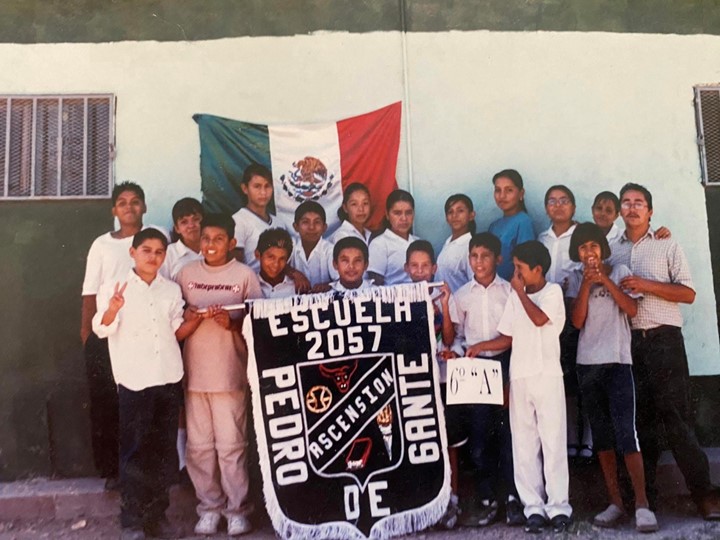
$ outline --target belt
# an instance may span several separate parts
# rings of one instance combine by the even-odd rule
[[[655,328],[647,329],[642,329],[632,330],[632,336],[636,338],[643,338],[641,339],[651,338],[657,335],[668,332],[680,330],[680,328],[676,326],[670,325],[661,325]]]

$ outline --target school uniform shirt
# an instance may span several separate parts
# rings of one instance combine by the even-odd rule
[[[113,285],[120,279],[124,279],[126,273],[134,267],[134,262],[130,255],[129,251],[132,246],[133,236],[117,239],[113,237],[111,231],[98,237],[92,244],[88,253],[82,291],[82,296],[96,295],[101,285],[105,282],[113,281]],[[167,231],[163,228],[157,226],[149,225],[142,228],[155,228],[167,236]]]
[[[438,367],[440,383],[447,383],[447,360],[441,358],[439,353],[448,350],[452,350],[461,358],[464,354],[464,349],[462,345],[461,338],[457,332],[454,341],[449,347],[444,344],[442,336],[443,313],[441,299],[441,292],[437,289],[433,289],[430,294],[433,309],[434,319],[434,329],[436,340],[436,358]],[[454,298],[451,294],[449,302],[449,314],[452,321],[452,313],[454,309]]]
[[[435,279],[447,283],[453,293],[457,290],[474,278],[474,274],[469,264],[469,244],[473,234],[469,232],[453,240],[450,236],[445,242],[437,258],[437,271],[435,275]]]
[[[373,239],[369,246],[369,261],[368,272],[373,272],[385,278],[384,285],[392,285],[411,282],[410,278],[405,271],[404,267],[406,260],[406,253],[407,249],[412,242],[419,238],[411,234],[409,234],[407,241],[389,229],[386,229],[381,235]]]
[[[372,232],[368,229],[365,229],[364,235],[359,232],[348,220],[344,220],[337,229],[331,236],[329,240],[332,245],[336,244],[341,239],[347,237],[354,237],[362,240],[369,245]]]
[[[613,249],[615,244],[618,242],[624,231],[619,228],[614,222],[612,226],[606,235],[607,240],[612,254]]]
[[[494,280],[486,287],[477,282],[474,278],[463,286],[453,295],[454,301],[450,306],[450,312],[452,321],[457,327],[463,349],[483,341],[487,341],[499,337],[498,325],[503,315],[508,298],[512,289],[508,282],[496,274]],[[480,356],[486,358],[496,356],[508,349],[507,348],[499,350],[491,351],[484,351]]]
[[[128,283],[123,294],[125,302],[112,323],[106,326],[102,324],[103,316],[115,291],[116,282],[108,281],[102,284],[97,294],[97,311],[92,320],[93,330],[98,337],[107,338],[113,374],[116,383],[132,391],[139,391],[151,387],[178,382],[183,377],[183,363],[175,332],[183,322],[183,301],[180,288],[177,284],[159,275],[148,285],[131,268],[121,280]]]
[[[227,330],[211,319],[204,319],[195,331],[185,341],[183,351],[187,376],[187,390],[193,392],[229,392],[241,390],[247,387],[247,349],[239,332]],[[194,261],[184,266],[178,274],[177,281],[182,289],[183,296],[188,304],[200,308],[206,308],[212,305],[225,305],[242,303],[249,299],[262,298],[262,293],[257,276],[249,267],[233,259],[222,266],[208,266],[204,260]],[[230,312],[232,319],[242,318],[245,310],[235,310]]]
[[[540,375],[562,377],[563,373],[560,364],[560,348],[559,337],[565,322],[565,310],[562,289],[558,284],[548,282],[541,290],[528,295],[531,301],[537,305],[550,320],[542,326],[538,327],[531,321],[514,289],[510,294],[497,329],[501,334],[513,337],[510,365],[510,380],[532,377]]]
[[[165,278],[174,280],[182,267],[186,264],[195,260],[199,260],[203,258],[202,254],[194,251],[188,247],[180,240],[168,245],[164,262],[160,269],[160,273]]]
[[[514,272],[514,266],[511,254],[516,245],[535,239],[536,235],[532,224],[532,220],[526,212],[522,211],[514,215],[508,217],[504,216],[490,224],[489,231],[500,239],[502,261],[497,267],[497,272],[503,279],[510,280]]]
[[[596,365],[616,363],[632,365],[631,350],[631,333],[629,320],[627,316],[620,308],[604,285],[595,284],[591,286],[588,302],[588,310],[584,326],[580,330],[577,351],[577,363],[583,365]],[[583,279],[583,270],[577,270],[570,274],[568,288],[566,296],[570,298],[577,298]],[[614,283],[619,286],[620,282],[623,278],[632,274],[627,266],[618,263],[612,269],[608,277]]]
[[[546,280],[558,284],[562,286],[564,282],[571,272],[581,267],[580,263],[575,262],[570,259],[569,250],[570,242],[572,234],[577,226],[574,223],[570,228],[558,237],[552,229],[552,226],[547,230],[539,234],[538,239],[549,251],[551,259],[551,264],[546,276]]]
[[[347,289],[339,280],[331,282],[330,286],[332,290],[341,292],[353,290],[365,289],[373,286],[374,283],[373,280],[368,279],[364,279],[361,285],[354,289]]]
[[[260,264],[255,254],[260,234],[266,230],[273,228],[280,228],[292,232],[293,229],[279,217],[269,213],[269,221],[265,221],[256,214],[244,207],[237,211],[232,217],[235,223],[235,238],[237,242],[236,247],[244,250],[244,262],[257,274],[260,269]]]
[[[629,267],[633,275],[650,280],[665,283],[680,284],[694,290],[694,286],[685,254],[679,244],[672,238],[656,239],[654,230],[650,228],[646,234],[635,243],[628,239],[625,231],[617,243],[609,261],[613,264],[623,264]],[[667,325],[682,328],[683,320],[679,303],[666,300],[650,293],[645,293],[638,303],[638,311],[631,321],[632,328],[645,330]]]
[[[333,251],[333,245],[325,239],[321,238],[311,252],[309,257],[306,257],[305,251],[300,241],[294,243],[290,264],[297,270],[304,274],[313,286],[324,283],[327,283],[338,278],[337,272],[334,268],[332,263]]]
[[[258,274],[258,278],[263,298],[267,299],[274,298],[283,298],[293,296],[296,294],[295,287],[295,282],[286,275],[281,282],[274,286],[263,279],[262,275]]]

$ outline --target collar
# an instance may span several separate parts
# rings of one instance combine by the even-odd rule
[[[472,233],[468,232],[466,233],[465,233],[459,237],[453,240],[452,235],[447,239],[446,244],[460,243],[463,242],[468,241],[472,237]]]
[[[494,286],[500,285],[502,281],[506,281],[499,276],[496,271],[495,277],[487,287],[486,287],[481,284],[473,277],[471,281],[472,285],[472,288],[480,288],[484,290],[488,290]]]
[[[556,235],[552,227],[551,223],[550,227],[543,233],[552,238],[557,239],[563,238],[569,236],[571,236],[575,229],[578,223],[573,223],[568,230],[563,233],[559,236]]]
[[[128,271],[127,278],[127,283],[132,282],[136,283],[141,284],[146,287],[151,287],[164,281],[167,281],[161,275],[159,271],[157,272],[155,277],[150,284],[146,283],[134,270],[134,266]]]
[[[647,232],[634,243],[636,244],[641,242],[649,237],[649,238],[654,240],[656,238],[654,229],[651,227],[649,227]],[[622,234],[620,238],[620,242],[626,243],[628,242],[633,243],[627,236],[627,228]]]
[[[293,283],[291,279],[286,275],[284,276],[282,281],[274,286],[269,283],[258,273],[257,275],[259,282],[260,280],[261,285],[264,285],[272,289],[274,289],[280,286],[288,284]]]

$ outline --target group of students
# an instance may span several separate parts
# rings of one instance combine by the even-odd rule
[[[270,213],[273,195],[271,171],[255,163],[246,169],[238,189],[244,206],[232,216],[205,213],[197,200],[185,198],[173,206],[173,244],[159,228],[143,228],[144,194],[137,184],[123,183],[114,188],[112,212],[121,228],[98,238],[90,249],[83,291],[83,337],[90,386],[94,452],[100,473],[109,478],[120,475],[122,528],[125,538],[178,535],[163,514],[168,504],[167,491],[177,472],[175,450],[180,402],[184,392],[187,450],[177,445],[199,499],[196,534],[215,534],[224,515],[230,536],[251,531],[247,463],[248,419],[247,351],[240,332],[243,311],[223,309],[252,299],[434,280],[445,283],[433,292],[439,371],[444,388],[447,361],[466,356],[500,360],[506,392],[505,405],[454,405],[445,407],[453,492],[441,526],[454,527],[458,516],[458,448],[467,443],[477,481],[480,526],[495,522],[504,506],[507,523],[536,533],[549,526],[563,532],[570,523],[568,456],[577,453],[577,401],[565,396],[580,395],[589,423],[583,442],[597,453],[608,491],[610,505],[593,519],[598,526],[612,527],[627,517],[616,474],[616,450],[623,456],[634,489],[636,528],[641,531],[658,530],[653,508],[658,423],[664,423],[670,445],[704,518],[720,519],[717,489],[710,484],[707,460],[692,431],[686,400],[687,372],[677,302],[691,302],[695,296],[684,256],[676,242],[648,228],[653,201],[647,189],[634,183],[623,187],[619,198],[609,191],[599,194],[591,207],[595,223],[574,223],[575,199],[571,189],[558,184],[547,191],[544,204],[552,225],[537,238],[525,208],[522,176],[509,168],[493,177],[495,203],[504,214],[486,232],[476,233],[472,200],[461,193],[448,198],[444,210],[451,234],[436,257],[431,243],[413,236],[414,202],[411,193],[395,189],[386,200],[385,230],[374,236],[366,226],[370,216],[371,196],[363,184],[346,185],[340,210],[341,225],[328,239],[325,209],[314,200],[299,204],[291,225]],[[660,384],[673,384],[672,400],[659,397]],[[624,234],[614,224],[620,214],[627,225]]]

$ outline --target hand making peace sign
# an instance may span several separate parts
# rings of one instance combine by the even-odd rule
[[[123,295],[125,290],[127,286],[127,281],[121,287],[118,281],[114,288],[114,293],[111,297],[109,301],[109,309],[116,313],[123,307],[125,301]]]

